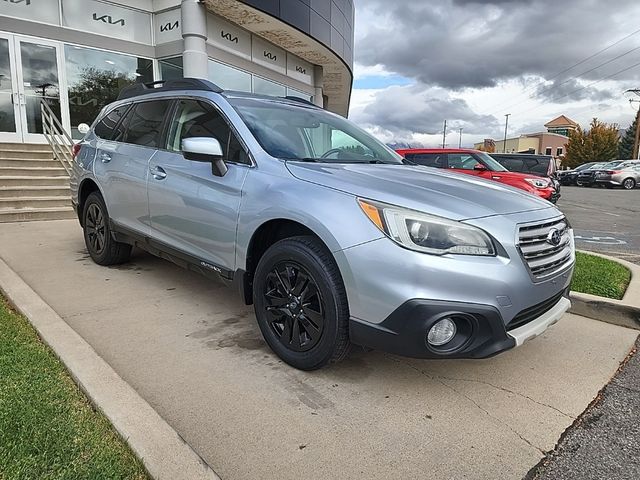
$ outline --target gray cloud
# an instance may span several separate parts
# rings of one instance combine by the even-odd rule
[[[550,84],[540,84],[534,94],[536,98],[559,104],[563,104],[588,99],[594,102],[599,102],[614,98],[614,94],[609,91],[596,89],[595,87],[589,87],[575,79],[561,80],[557,79]]]
[[[481,134],[495,129],[498,124],[496,117],[476,114],[463,99],[453,98],[445,90],[438,88],[428,88],[418,85],[412,86],[394,86],[377,93],[372,101],[359,111],[352,112],[351,118],[365,127],[372,127],[381,126],[396,137],[400,139],[409,138],[412,133],[431,134],[438,134],[442,131],[443,121],[455,119],[455,124],[449,124],[450,128],[464,128],[466,133],[473,134]]]
[[[518,78],[524,75],[533,75],[548,78],[637,28],[631,19],[640,17],[640,4],[635,0],[619,0],[615,6],[600,0],[538,0],[534,2],[522,0],[441,0],[437,2],[426,2],[422,0],[361,0],[357,5],[357,12],[367,17],[367,24],[357,24],[356,61],[364,65],[382,64],[389,70],[417,80],[428,85],[436,85],[451,89],[470,87],[492,87],[502,80]],[[598,57],[566,75],[572,76],[598,64],[639,44],[640,34],[607,52],[607,56]],[[598,78],[640,61],[640,51],[607,66],[589,73],[584,79]],[[640,68],[621,74],[620,79],[640,79]]]

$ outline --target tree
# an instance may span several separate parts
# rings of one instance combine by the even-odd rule
[[[618,158],[624,160],[633,159],[633,150],[635,139],[638,117],[636,116],[634,120],[620,140],[618,148]]]
[[[616,159],[618,154],[618,125],[614,124],[607,124],[595,118],[591,122],[589,131],[586,132],[580,127],[570,133],[568,142],[566,148],[566,154],[564,160],[564,165],[574,168],[584,163],[596,161],[602,162],[609,161]]]

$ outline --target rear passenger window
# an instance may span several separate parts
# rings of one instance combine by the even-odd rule
[[[170,105],[170,101],[166,100],[160,100],[158,101],[152,101],[142,102],[134,105],[131,111],[127,114],[126,123],[126,134],[123,140],[124,142],[152,148],[159,148],[163,122]]]
[[[443,154],[427,153],[419,154],[410,154],[406,155],[407,159],[420,165],[438,168],[445,168],[445,155]]]
[[[109,140],[113,139],[114,134],[114,130],[122,118],[129,106],[130,105],[126,105],[115,108],[102,118],[102,119],[96,126],[94,130],[95,134],[102,139]]]
[[[508,170],[514,172],[526,172],[522,159],[508,158],[503,157],[498,159],[499,163],[500,163]]]

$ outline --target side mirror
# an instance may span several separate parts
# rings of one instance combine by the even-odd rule
[[[486,171],[488,170],[487,167],[480,163],[478,163],[474,166],[474,170],[477,171]]]
[[[220,142],[216,139],[212,137],[194,137],[182,139],[182,153],[187,160],[209,163],[212,165],[212,174],[216,176],[221,177],[227,173],[228,169],[223,159],[223,151]]]
[[[79,133],[83,135],[87,134],[90,130],[90,126],[88,124],[84,123],[80,123],[77,128]]]

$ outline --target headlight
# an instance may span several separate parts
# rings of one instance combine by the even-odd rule
[[[525,178],[525,181],[537,188],[547,188],[551,185],[550,184],[549,180],[544,179],[540,178]]]
[[[359,199],[358,201],[363,211],[372,222],[383,232],[397,243],[411,250],[437,255],[452,254],[495,256],[495,249],[493,243],[487,234],[478,228],[454,221],[395,206]]]

